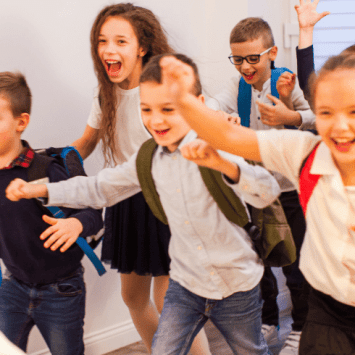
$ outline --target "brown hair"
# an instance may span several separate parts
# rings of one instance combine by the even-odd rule
[[[186,64],[190,66],[193,70],[195,78],[195,82],[192,89],[192,93],[196,96],[202,95],[202,87],[199,76],[197,65],[193,62],[194,61],[185,55],[175,53],[173,54],[163,54],[152,57],[145,67],[141,75],[140,79],[140,83],[149,82],[154,82],[160,84],[162,83],[162,79],[160,61],[162,57],[168,56],[172,56]]]
[[[26,113],[30,114],[31,108],[32,95],[25,78],[23,74],[19,73],[7,72],[0,72],[0,96],[4,97],[9,101],[12,113],[14,117],[19,117],[22,113]]]
[[[330,57],[324,64],[317,74],[314,71],[310,76],[308,84],[310,91],[310,104],[313,110],[315,106],[315,100],[316,92],[318,85],[326,76],[335,71],[355,69],[355,53],[350,51],[351,55],[344,51],[339,55]]]
[[[275,45],[275,42],[273,36],[272,31],[268,23],[260,18],[254,17],[250,17],[240,21],[232,30],[230,36],[230,44],[236,43],[240,43],[253,40],[257,40],[258,38],[262,37],[263,44],[265,48],[269,48]]]
[[[91,53],[94,65],[94,69],[99,83],[99,97],[102,114],[100,135],[102,140],[102,148],[106,164],[110,162],[116,162],[116,137],[115,133],[116,125],[116,112],[119,102],[115,88],[115,84],[111,82],[99,57],[98,52],[98,43],[101,27],[108,18],[117,16],[129,21],[137,37],[139,44],[146,52],[143,58],[143,65],[145,65],[152,56],[163,53],[174,52],[169,45],[166,35],[157,18],[150,10],[128,3],[120,3],[105,7],[98,15],[95,20],[91,32]]]

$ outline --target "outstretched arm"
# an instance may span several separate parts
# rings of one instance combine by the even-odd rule
[[[163,84],[167,86],[175,103],[184,119],[188,122],[192,129],[196,131],[200,137],[210,143],[214,148],[226,151],[243,157],[247,159],[259,161],[261,160],[256,134],[253,130],[243,127],[237,125],[233,125],[222,117],[221,113],[210,109],[189,92],[194,82],[194,76],[191,67],[172,57],[167,56],[161,59],[160,64],[162,68],[163,80]]]
[[[312,3],[312,0],[300,0],[300,5],[296,5],[295,8],[298,16],[299,28],[299,50],[311,46],[313,43],[313,36],[314,26],[324,17],[331,13],[327,11],[320,13],[318,13],[316,9],[319,2],[319,0],[314,0]]]

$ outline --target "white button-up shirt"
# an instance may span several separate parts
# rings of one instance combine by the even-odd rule
[[[312,287],[332,297],[338,301],[355,307],[355,235],[350,229],[350,225],[355,225],[355,214],[352,206],[353,196],[344,185],[338,169],[335,165],[328,147],[322,142],[317,150],[311,170],[311,174],[320,174],[321,177],[315,187],[308,203],[306,216],[307,228],[301,251],[300,268],[305,277]],[[257,131],[259,145],[263,162],[266,168],[281,172],[287,177],[299,188],[299,175],[302,162],[308,155],[320,137],[309,133],[289,130],[279,131]]]
[[[154,155],[152,165],[152,175],[172,232],[169,248],[169,254],[171,258],[171,278],[192,292],[202,297],[213,299],[222,299],[236,292],[250,290],[258,284],[263,274],[263,265],[254,250],[250,238],[244,229],[228,221],[208,191],[196,164],[183,158],[180,152],[180,146],[195,139],[197,133],[190,131],[175,152],[171,153],[159,146]],[[89,205],[96,208],[115,204],[140,190],[136,169],[136,154],[127,163],[103,170],[95,177],[77,177],[62,183],[48,185],[49,204],[77,207]],[[278,195],[280,191],[278,183],[263,167],[248,165],[242,158],[221,152],[225,156],[240,167],[240,179],[238,184],[229,185],[241,199],[259,208],[270,204]]]

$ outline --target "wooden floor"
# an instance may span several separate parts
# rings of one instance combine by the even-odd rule
[[[280,320],[279,343],[269,350],[275,355],[278,354],[287,336],[291,329],[290,306],[289,292],[287,290],[283,292],[280,292],[278,299],[280,314]],[[211,353],[214,355],[233,355],[233,354],[226,342],[219,332],[209,320],[205,327],[206,333],[209,341]],[[128,346],[106,354],[104,355],[139,355],[148,354],[142,342],[138,342]]]

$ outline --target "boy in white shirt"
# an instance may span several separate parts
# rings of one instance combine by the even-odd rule
[[[298,84],[295,74],[291,74],[286,68],[275,68],[274,64],[277,54],[277,50],[271,29],[267,22],[260,18],[246,18],[238,23],[230,33],[230,46],[232,54],[228,57],[240,74],[229,81],[223,91],[207,102],[207,106],[230,113],[235,112],[240,116],[242,125],[257,130],[292,128],[309,128],[313,126],[315,117]],[[282,191],[280,199],[293,235],[297,249],[297,259],[295,263],[282,269],[286,278],[286,283],[290,291],[293,308],[292,313],[293,322],[292,331],[280,354],[285,355],[297,354],[300,335],[307,315],[307,299],[308,289],[303,276],[299,270],[298,259],[305,232],[305,222],[294,185],[281,174],[276,172],[275,176],[279,183]],[[279,323],[277,299],[278,290],[276,280],[270,268],[266,268],[264,277],[261,283],[264,301],[263,310],[263,333],[269,345],[273,345],[277,342]]]
[[[182,145],[195,140],[197,136],[177,111],[165,86],[161,81],[160,55],[147,64],[141,77],[141,105],[143,122],[158,145],[153,157],[151,169],[153,179],[168,221],[172,235],[169,247],[171,262],[170,282],[158,328],[154,337],[152,355],[187,354],[194,338],[209,317],[221,332],[235,354],[252,355],[266,355],[270,353],[261,332],[261,312],[262,302],[259,285],[264,269],[262,262],[254,250],[252,241],[245,229],[229,221],[221,211],[203,181],[197,165],[183,158],[180,152]],[[128,162],[110,169],[104,169],[96,176],[83,179],[72,179],[66,184],[29,185],[22,181],[13,181],[7,190],[7,197],[14,200],[39,196],[49,196],[49,204],[78,206],[87,205],[96,207],[112,205],[140,191],[135,154]],[[276,180],[264,168],[247,164],[242,158],[214,150],[209,144],[199,140],[194,146],[206,155],[196,163],[222,172],[227,183],[241,200],[260,208],[267,206],[276,198],[280,190]],[[175,58],[179,58],[193,70],[194,78],[188,90],[200,101],[204,102],[196,65],[186,56],[174,54]]]

